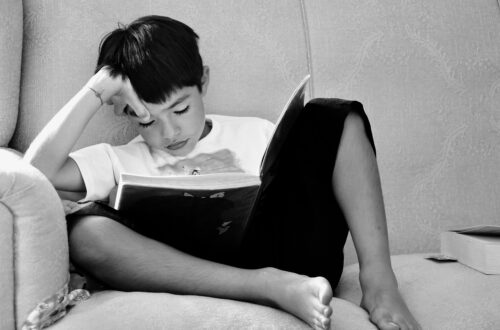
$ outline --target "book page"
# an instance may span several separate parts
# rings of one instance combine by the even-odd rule
[[[476,225],[478,226],[466,227],[467,228],[453,229],[449,231],[456,232],[462,234],[484,235],[495,236],[500,236],[500,226],[488,225]]]
[[[261,163],[260,174],[262,178],[267,175],[271,174],[273,166],[285,141],[286,141],[288,134],[296,121],[304,106],[305,88],[311,76],[307,75],[299,84],[292,94],[280,115],[268,146],[267,147]]]

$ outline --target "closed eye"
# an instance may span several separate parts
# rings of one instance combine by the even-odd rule
[[[185,108],[181,110],[175,111],[173,112],[177,115],[180,115],[188,111],[189,110],[189,106],[186,106]]]
[[[154,119],[153,121],[146,123],[140,123],[138,124],[142,127],[147,127],[151,126],[154,122]]]

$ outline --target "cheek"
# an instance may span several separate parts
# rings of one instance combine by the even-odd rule
[[[140,134],[144,139],[147,143],[148,145],[155,146],[159,144],[161,139],[160,139],[158,134],[153,130],[144,129],[140,129]]]
[[[197,133],[204,128],[204,116],[200,116],[197,114],[193,114],[193,115],[189,117],[189,119],[184,121],[180,121],[179,124],[183,133],[193,134]]]

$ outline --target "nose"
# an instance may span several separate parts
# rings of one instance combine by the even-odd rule
[[[175,121],[176,120],[168,119],[164,119],[163,122],[162,130],[162,134],[165,140],[166,139],[173,140],[180,132],[180,128]]]

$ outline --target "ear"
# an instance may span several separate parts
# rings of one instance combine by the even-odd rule
[[[209,80],[209,67],[207,66],[203,66],[203,75],[201,79],[202,87],[202,92],[201,90],[202,96],[205,96],[208,88]]]

